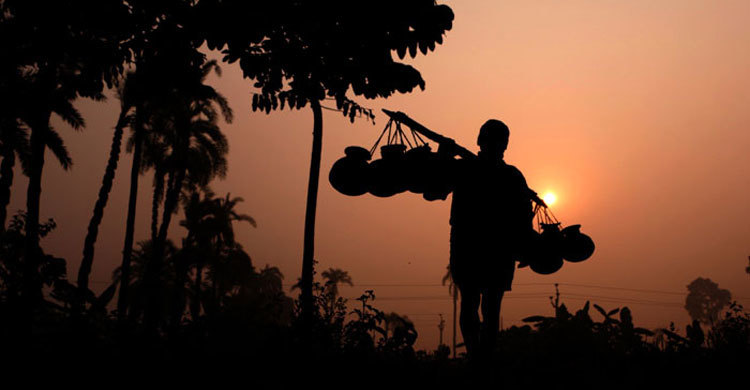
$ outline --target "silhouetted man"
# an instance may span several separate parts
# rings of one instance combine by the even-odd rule
[[[488,120],[480,129],[477,143],[480,148],[478,158],[452,160],[455,150],[449,145],[442,145],[438,153],[444,157],[449,157],[447,177],[453,194],[450,222],[451,226],[450,268],[452,277],[461,294],[460,326],[469,358],[488,357],[494,348],[499,330],[499,313],[504,292],[510,290],[515,267],[515,256],[525,235],[532,227],[531,191],[520,171],[502,160],[508,144],[509,131],[506,125],[498,120]],[[480,325],[478,312],[481,304],[483,321]]]

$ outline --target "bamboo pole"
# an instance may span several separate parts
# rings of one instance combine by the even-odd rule
[[[446,137],[431,130],[414,120],[404,113],[399,111],[391,111],[383,108],[382,111],[394,120],[407,126],[414,131],[439,144],[440,145],[451,145],[454,149],[456,154],[462,158],[467,159],[474,159],[478,157],[466,148],[456,143],[453,139]],[[530,199],[536,203],[546,208],[548,208],[544,201],[540,198],[536,192],[529,188],[528,189]]]

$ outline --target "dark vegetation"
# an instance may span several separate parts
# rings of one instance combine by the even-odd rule
[[[418,70],[392,59],[432,52],[452,25],[452,10],[431,0],[373,2],[365,12],[345,1],[309,2],[289,1],[189,0],[0,0],[0,340],[3,368],[9,373],[17,366],[59,383],[69,377],[78,382],[102,373],[109,383],[158,374],[174,382],[238,380],[251,387],[286,387],[321,384],[327,387],[451,387],[463,383],[490,379],[509,386],[616,387],[648,383],[652,377],[669,384],[726,378],[749,365],[750,316],[734,303],[724,310],[731,298],[707,278],[692,283],[686,307],[695,320],[682,336],[674,329],[645,330],[635,327],[629,308],[608,310],[589,304],[574,312],[555,300],[553,317],[528,317],[528,325],[501,331],[496,359],[483,367],[468,366],[463,357],[443,344],[435,351],[415,351],[416,329],[408,318],[378,310],[373,290],[350,303],[338,295],[338,285],[354,283],[345,271],[330,268],[321,274],[326,283],[314,282],[314,226],[322,134],[322,103],[329,101],[350,120],[375,116],[346,94],[375,98],[425,87]],[[220,92],[205,83],[207,75],[221,68],[202,53],[204,49],[221,51],[224,64],[237,64],[258,90],[252,101],[252,110],[300,109],[309,105],[313,113],[313,140],[299,300],[286,295],[278,268],[256,264],[235,237],[233,228],[239,223],[257,224],[238,209],[242,198],[214,194],[208,184],[226,174],[229,145],[219,123],[232,121],[233,112]],[[84,129],[85,120],[72,104],[78,98],[103,100],[106,89],[114,90],[120,103],[110,153],[83,246],[82,260],[74,281],[66,261],[44,251],[41,243],[56,227],[53,220],[39,221],[45,150],[66,170],[74,164],[62,138],[49,124],[53,113],[75,129]],[[123,255],[108,287],[95,293],[90,287],[90,272],[98,263],[95,246],[125,139],[125,151],[133,154]],[[26,210],[7,217],[16,164],[28,178]],[[140,174],[153,173],[150,214],[135,209]],[[152,221],[148,239],[136,243],[135,220],[147,217]],[[179,243],[167,239],[174,219],[188,231]]]

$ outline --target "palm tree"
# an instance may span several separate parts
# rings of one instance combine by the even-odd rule
[[[282,282],[284,277],[278,267],[266,265],[258,274],[258,281],[257,286],[261,293],[268,295],[272,295],[283,294],[283,287]]]
[[[0,165],[0,232],[5,231],[5,224],[7,217],[7,207],[9,203],[14,174],[14,168],[17,155],[24,167],[28,166],[29,160],[29,150],[28,129],[23,126],[16,118],[0,118],[1,123],[0,126],[0,156],[2,156],[2,162]]]
[[[450,295],[452,295],[453,307],[452,339],[452,346],[453,358],[456,359],[456,353],[457,317],[457,309],[458,293],[458,289],[453,280],[450,269],[450,265],[448,265],[446,273],[442,280],[442,285],[446,285],[448,282],[448,290]]]
[[[148,296],[145,281],[146,270],[152,257],[153,247],[153,241],[147,240],[138,243],[132,254],[130,265],[130,272],[127,278],[124,277],[122,267],[116,268],[113,273],[113,281],[122,285],[120,287],[122,291],[123,284],[127,285],[130,296],[127,302],[128,304],[127,310],[120,314],[126,313],[131,320],[135,320],[142,316],[145,311],[149,297]],[[176,282],[176,268],[172,259],[177,256],[178,250],[171,241],[167,241],[164,252],[166,258],[171,260],[163,263],[163,268],[159,275],[163,280],[166,285],[176,288],[180,286]],[[168,296],[164,296],[160,298],[159,304],[166,306],[172,303]]]
[[[203,83],[212,70],[219,71],[215,61],[209,61],[196,70],[189,70],[171,96],[166,106],[162,108],[162,113],[170,119],[166,122],[171,126],[164,132],[165,141],[170,145],[170,155],[165,158],[169,170],[161,223],[156,236],[153,267],[155,273],[159,269],[161,244],[166,241],[172,215],[176,210],[178,201],[185,188],[194,190],[206,186],[213,177],[226,175],[228,142],[217,124],[218,115],[214,105],[218,106],[226,122],[230,123],[232,119],[232,112],[226,99],[212,87]],[[157,275],[150,275],[151,291],[155,299],[159,294],[159,281]],[[153,329],[158,313],[147,311],[147,326]]]
[[[118,89],[118,97],[120,101],[120,113],[116,124],[114,130],[113,138],[108,161],[91,220],[89,224],[86,237],[84,243],[83,256],[79,270],[77,283],[79,288],[84,291],[88,289],[89,277],[93,262],[95,246],[99,228],[113,183],[119,159],[122,139],[124,129],[129,123],[130,117],[129,113],[134,105],[131,86],[127,85]],[[132,84],[132,77],[129,77],[127,83]]]
[[[143,172],[154,169],[151,220],[151,239],[155,241],[158,233],[159,210],[164,198],[166,176],[169,170],[168,165],[169,161],[165,160],[169,153],[169,147],[159,133],[153,132],[148,134],[143,141],[142,165],[141,170]],[[155,126],[158,128],[163,126]]]
[[[161,224],[157,236],[157,240],[164,240],[168,231],[171,216],[174,212],[179,198],[185,188],[194,189],[205,187],[215,176],[224,177],[227,169],[226,155],[228,151],[228,143],[217,123],[218,117],[214,104],[218,105],[225,121],[231,123],[233,115],[226,98],[211,87],[204,84],[206,78],[213,69],[220,75],[220,69],[214,60],[203,65],[199,71],[196,80],[186,80],[185,85],[174,92],[168,107],[164,107],[163,114],[169,119],[163,123],[169,128],[161,135],[170,152],[163,160],[168,177]]]
[[[184,213],[185,219],[180,221],[180,225],[186,228],[188,232],[187,236],[183,241],[183,249],[189,262],[195,266],[195,279],[191,301],[190,310],[192,319],[195,320],[199,317],[202,300],[203,280],[203,268],[207,259],[213,255],[211,238],[212,232],[207,221],[211,213],[213,204],[206,200],[212,198],[212,194],[206,193],[204,198],[201,198],[200,192],[194,192],[184,204]]]
[[[179,223],[188,230],[188,235],[184,241],[184,247],[190,249],[191,257],[195,266],[195,280],[191,310],[192,318],[197,318],[200,312],[204,266],[208,265],[212,282],[213,298],[218,300],[222,294],[218,293],[224,287],[237,284],[236,275],[244,275],[248,272],[236,272],[245,264],[251,265],[250,259],[239,244],[235,242],[233,223],[237,221],[245,221],[255,227],[256,223],[253,218],[245,214],[241,214],[234,210],[235,206],[243,199],[238,197],[231,198],[229,193],[223,198],[215,198],[212,192],[204,190],[204,197],[198,192],[192,193],[184,205],[185,219]]]
[[[79,112],[73,107],[72,102],[77,96],[75,90],[64,87],[67,83],[55,72],[49,71],[30,70],[24,74],[27,88],[22,99],[25,109],[20,118],[31,129],[30,144],[29,182],[27,192],[27,213],[25,255],[24,284],[29,307],[41,300],[42,292],[37,270],[41,254],[39,243],[39,221],[42,177],[45,150],[49,147],[65,171],[71,167],[72,161],[61,137],[50,124],[51,115],[55,113],[75,130],[81,130],[85,125],[84,120]],[[100,94],[91,97],[97,99],[104,99]]]
[[[137,64],[136,72],[129,72],[118,94],[121,104],[121,113],[125,108],[135,111],[129,116],[128,124],[133,134],[129,141],[127,150],[133,154],[130,179],[130,185],[123,254],[120,271],[123,280],[129,280],[130,274],[131,255],[133,248],[139,173],[141,172],[142,142],[150,114],[149,113],[153,101],[158,101],[162,95],[165,88],[157,74],[145,63]],[[121,283],[118,298],[118,320],[121,322],[127,319],[129,283]]]
[[[330,298],[331,302],[330,303],[331,313],[335,312],[335,303],[339,293],[338,286],[339,283],[344,283],[353,286],[352,280],[347,271],[337,268],[330,268],[327,270],[322,272],[322,277],[327,280],[326,284]]]

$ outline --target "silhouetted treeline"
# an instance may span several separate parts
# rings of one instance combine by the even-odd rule
[[[373,290],[348,305],[338,294],[337,283],[352,283],[346,272],[334,268],[321,273],[327,284],[314,283],[314,226],[322,143],[322,103],[329,99],[345,117],[374,119],[373,113],[349,97],[384,98],[426,86],[418,70],[395,59],[432,52],[452,25],[452,10],[431,0],[370,2],[364,10],[347,1],[141,0],[0,0],[0,315],[1,368],[9,373],[16,364],[57,381],[69,376],[80,382],[95,372],[110,373],[109,380],[155,373],[188,381],[199,373],[217,383],[218,372],[259,387],[288,387],[319,382],[328,387],[452,387],[470,380],[489,380],[513,386],[624,387],[658,377],[665,383],[690,383],[693,374],[703,379],[748,365],[749,316],[736,305],[722,318],[714,308],[707,312],[708,330],[693,322],[682,336],[674,328],[652,331],[636,328],[629,310],[603,311],[601,320],[591,319],[588,305],[574,314],[556,303],[554,316],[529,318],[536,326],[513,327],[500,333],[497,358],[485,367],[467,367],[464,359],[450,359],[451,349],[443,345],[431,352],[414,350],[417,332],[409,318],[377,310]],[[299,300],[285,294],[280,271],[272,266],[260,267],[235,237],[234,228],[239,222],[256,226],[253,218],[236,209],[242,198],[215,195],[209,187],[213,179],[226,176],[229,145],[220,124],[232,122],[233,111],[221,92],[206,84],[207,75],[220,72],[219,62],[207,60],[203,49],[221,51],[223,64],[239,67],[257,90],[248,109],[270,113],[276,109],[310,107],[313,113],[313,137]],[[75,273],[65,260],[47,252],[42,244],[57,226],[40,215],[45,157],[69,170],[74,162],[61,135],[50,125],[53,114],[77,131],[86,128],[86,120],[73,104],[78,97],[103,101],[108,90],[115,93],[119,109],[97,198],[82,244],[81,265]],[[105,289],[92,291],[91,271],[104,262],[96,254],[96,244],[123,149],[134,156],[129,171],[129,198],[121,258],[106,260],[119,265]],[[28,177],[25,210],[9,215],[8,207],[14,187],[14,173],[19,170]],[[137,242],[136,218],[150,218],[148,239]],[[178,243],[168,239],[175,218],[188,232]],[[146,195],[152,200],[150,210],[136,210],[137,197]],[[138,188],[139,176],[153,174],[152,188]]]
[[[60,135],[49,124],[53,113],[78,130],[85,128],[85,120],[71,102],[80,97],[103,100],[105,89],[117,89],[121,110],[114,127],[111,150],[84,243],[83,255],[76,282],[79,292],[78,311],[91,303],[89,276],[95,264],[95,245],[116,172],[125,130],[132,132],[126,148],[133,156],[121,271],[124,281],[130,277],[137,213],[138,175],[153,169],[154,177],[151,234],[153,261],[147,263],[144,281],[149,295],[143,317],[152,334],[159,334],[160,299],[163,287],[160,276],[168,232],[180,198],[207,186],[210,179],[226,174],[226,140],[216,124],[220,116],[229,122],[232,114],[224,97],[203,82],[210,70],[220,71],[216,63],[207,61],[201,48],[221,51],[224,63],[237,64],[258,90],[253,96],[252,109],[268,113],[279,108],[301,109],[309,104],[314,114],[314,132],[302,262],[302,301],[306,318],[312,315],[313,242],[322,134],[321,101],[331,99],[345,116],[374,118],[373,113],[346,96],[349,91],[366,98],[387,97],[396,92],[405,93],[426,84],[415,67],[393,60],[393,50],[401,57],[433,51],[452,24],[451,8],[428,1],[413,2],[383,1],[373,4],[364,16],[359,8],[342,1],[312,2],[286,1],[250,2],[239,0],[168,0],[164,1],[122,0],[5,0],[0,3],[0,108],[2,166],[0,184],[0,225],[5,225],[15,162],[20,161],[28,178],[23,274],[24,281],[18,296],[25,311],[18,313],[29,329],[35,311],[42,303],[43,282],[38,271],[42,261],[39,217],[45,150],[49,149],[65,170],[74,163]],[[130,295],[127,283],[122,283],[117,293],[119,320],[126,318]]]

